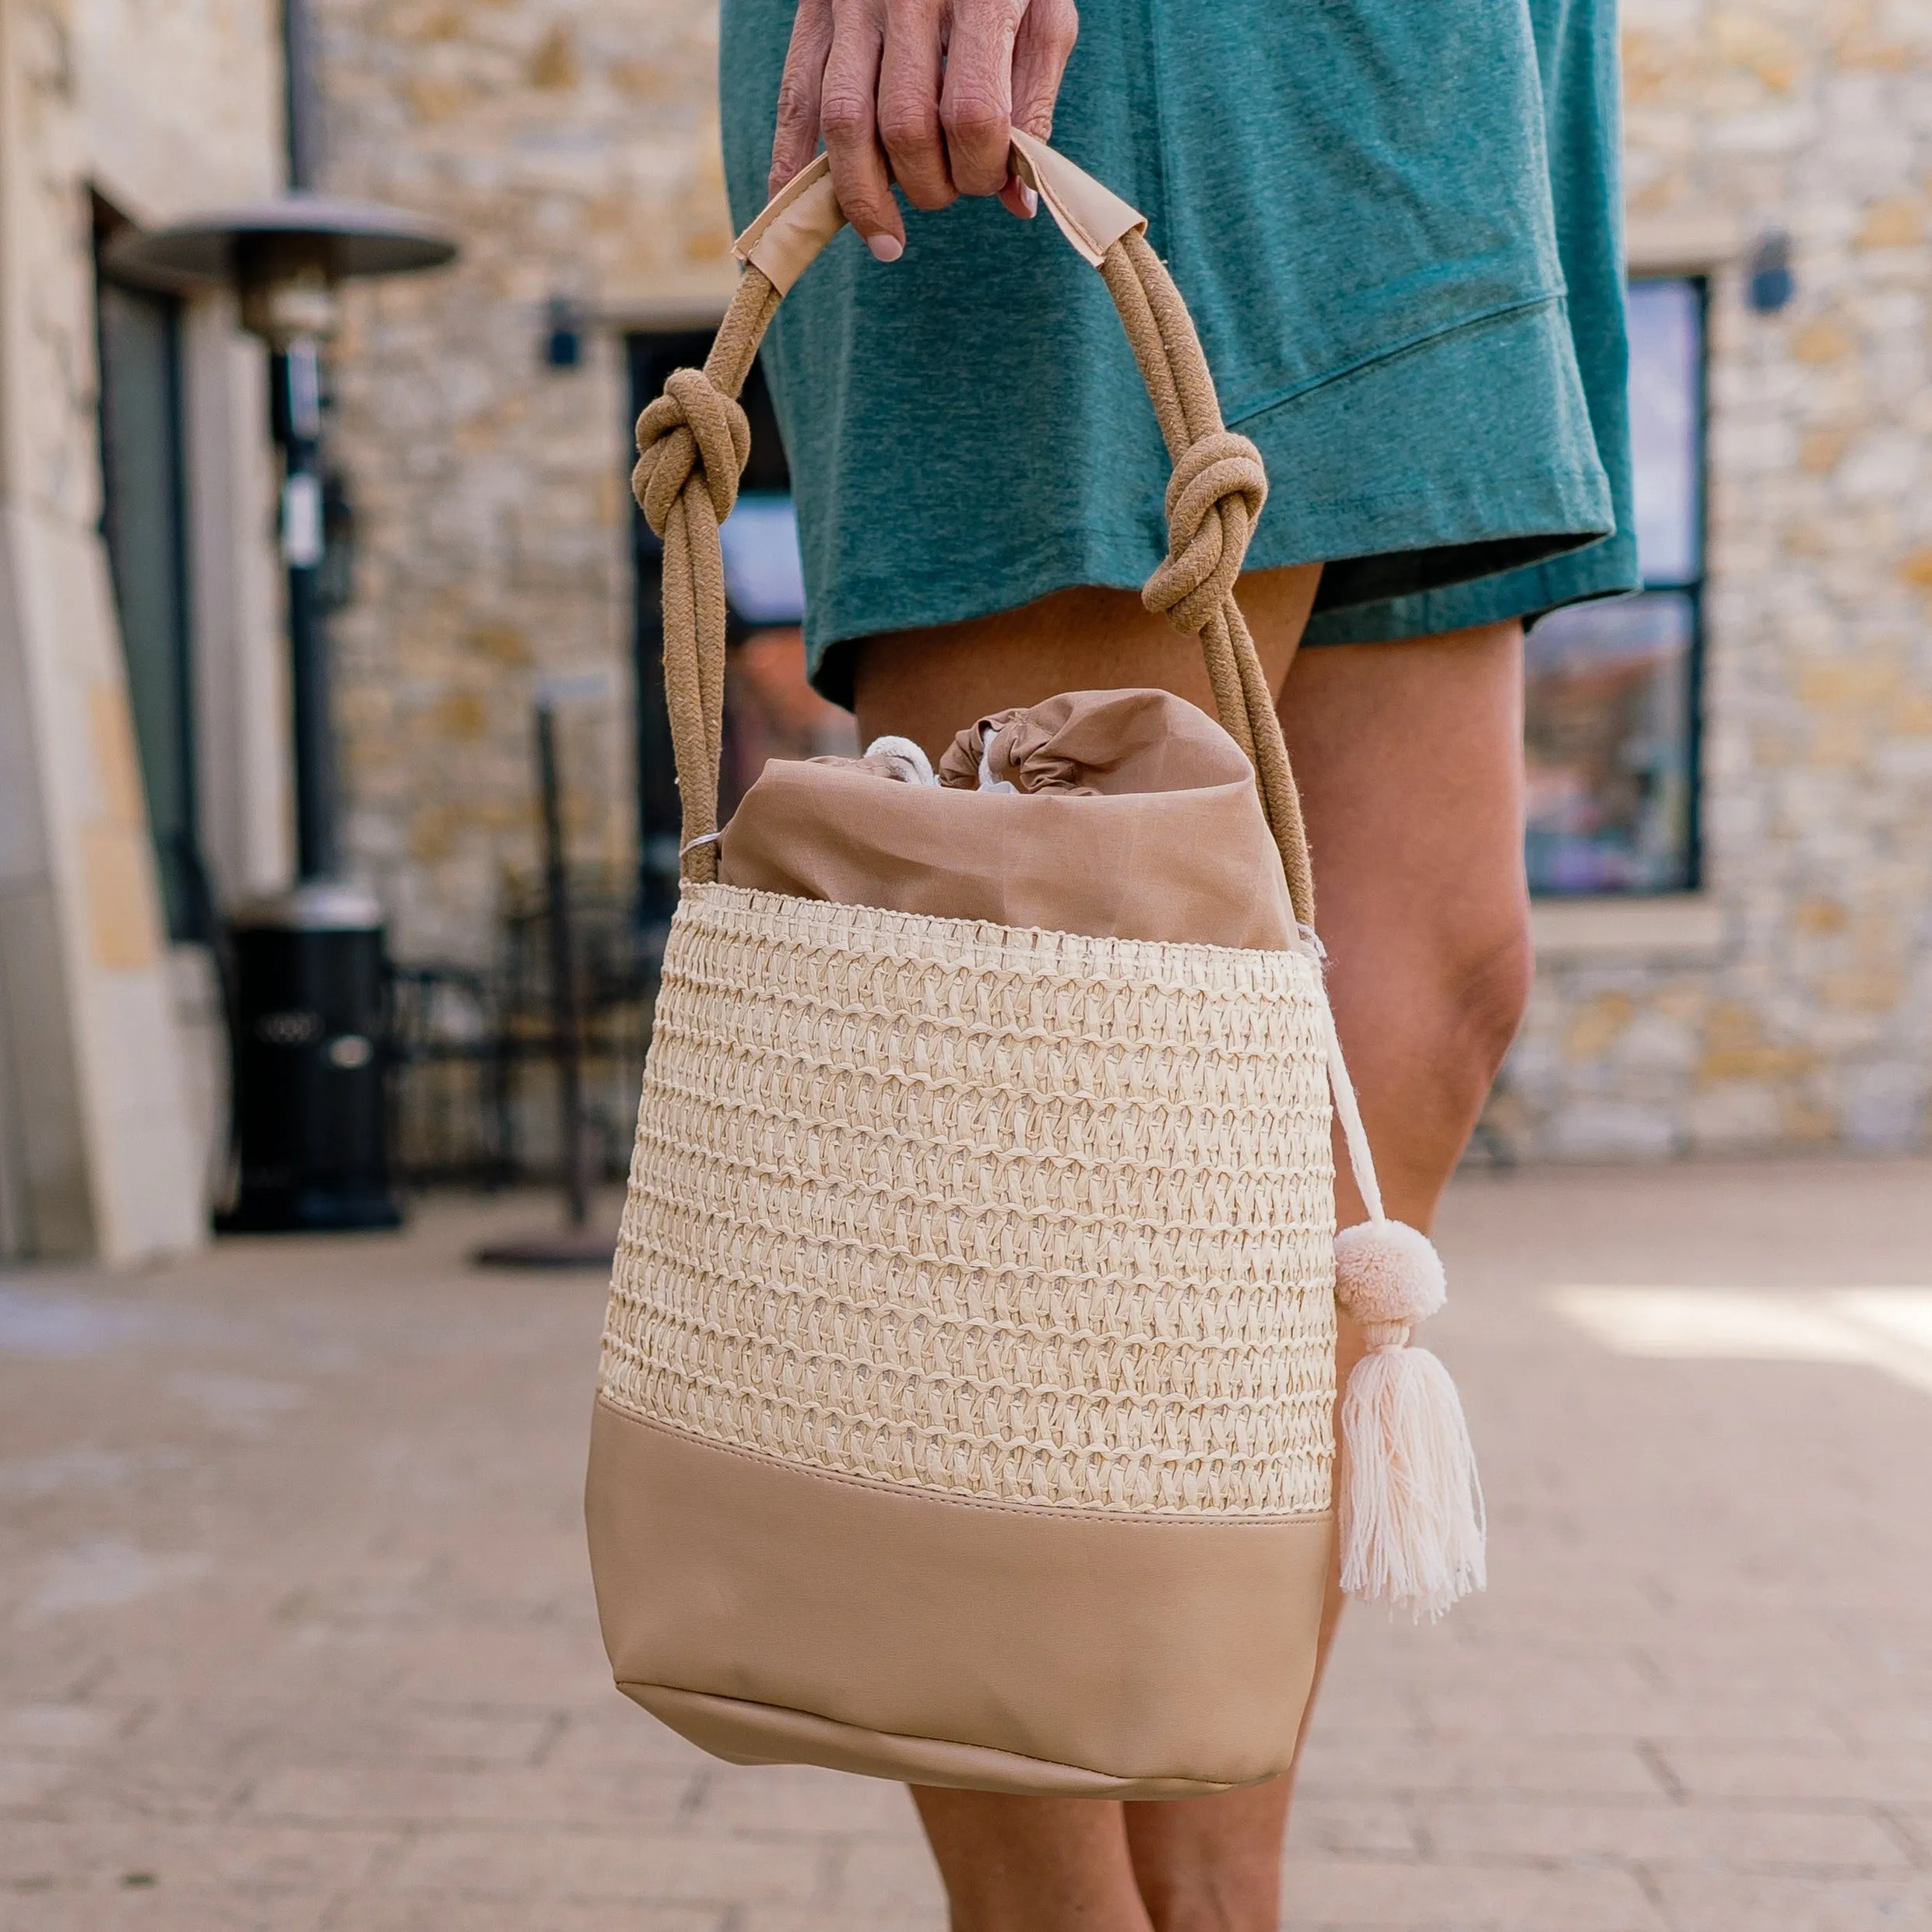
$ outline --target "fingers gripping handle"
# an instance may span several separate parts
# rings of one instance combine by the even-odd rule
[[[821,153],[782,189],[737,240],[732,251],[741,263],[760,269],[782,297],[845,223],[831,183],[829,156]],[[1016,174],[1036,191],[1068,241],[1091,265],[1098,268],[1108,248],[1128,233],[1144,233],[1145,217],[1032,135],[1013,130],[1012,161]]]
[[[1267,683],[1232,593],[1266,487],[1258,451],[1224,427],[1205,358],[1179,292],[1144,236],[1145,220],[1134,209],[1035,138],[1015,130],[1011,161],[1077,252],[1104,276],[1140,367],[1176,470],[1168,494],[1170,553],[1148,584],[1145,600],[1185,633],[1200,637],[1221,721],[1251,758],[1298,922],[1312,926],[1312,885],[1298,803]],[[717,525],[732,509],[749,441],[738,398],[764,332],[783,296],[845,223],[823,154],[785,186],[739,237],[733,250],[746,269],[702,371],[679,371],[640,419],[634,490],[648,522],[664,541],[665,674],[684,820],[681,876],[702,882],[717,876],[716,817],[724,679],[725,596]]]

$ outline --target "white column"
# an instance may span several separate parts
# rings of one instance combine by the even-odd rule
[[[183,1250],[198,1242],[206,1223],[201,1164],[168,980],[160,901],[99,515],[93,288],[82,141],[71,71],[54,23],[0,5],[0,1114],[5,1240],[34,1254],[90,1252],[111,1261]]]

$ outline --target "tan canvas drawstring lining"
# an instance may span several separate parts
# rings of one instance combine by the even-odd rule
[[[1143,601],[1185,634],[1199,636],[1220,722],[1251,760],[1298,923],[1313,926],[1313,885],[1300,806],[1273,698],[1233,590],[1266,489],[1264,469],[1254,444],[1225,429],[1204,356],[1183,302],[1155,251],[1136,231],[1109,246],[1099,264],[1145,381],[1174,466],[1166,497],[1170,551],[1146,585]],[[648,522],[663,542],[662,605],[666,692],[683,817],[682,877],[704,883],[717,879],[716,817],[724,695],[725,597],[718,525],[733,506],[750,444],[749,424],[737,399],[781,293],[761,269],[748,265],[702,370],[679,370],[639,418],[634,490]]]

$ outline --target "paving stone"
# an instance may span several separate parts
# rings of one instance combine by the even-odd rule
[[[1855,1744],[1887,1745],[1909,1744],[1932,1751],[1932,1678],[1899,1681],[1888,1693],[1868,1683],[1833,1692],[1826,1719],[1840,1739]]]
[[[574,1715],[546,1758],[546,1766],[560,1772],[634,1769],[662,1771],[684,1769],[695,1773],[715,1768],[718,1762],[623,1698],[605,1681],[595,1708]]]
[[[608,1902],[587,1903],[550,1899],[543,1901],[540,1922],[534,1920],[528,1902],[484,1899],[471,1894],[400,1896],[363,1894],[340,1904],[331,1913],[322,1932],[738,1932],[744,1920],[736,1913],[717,1907],[642,1902],[614,1907]]]
[[[1372,1932],[1665,1932],[1665,1924],[1635,1877],[1614,1871],[1559,1872],[1509,1865],[1479,1866],[1290,1857],[1283,1923],[1297,1931]]]
[[[914,1834],[892,1840],[869,1838],[845,1846],[837,1871],[833,1902],[847,1916],[848,1923],[880,1927],[931,1922],[936,1927],[944,1924],[944,1898],[932,1855]]]
[[[1662,1872],[1655,1878],[1656,1886],[1672,1932],[1892,1932],[1932,1925],[1932,1878],[1922,1874],[1856,1880],[1736,1876],[1728,1874]]]
[[[848,1932],[855,1923],[890,1925],[894,1932],[947,1932],[947,1920],[943,1906],[936,1900],[926,1906],[904,1902],[894,1906],[890,1920],[855,1920],[848,1905],[827,1911],[802,1910],[790,1907],[753,1906],[730,1921],[730,1932]]]
[[[762,1832],[831,1829],[845,1834],[882,1832],[902,1840],[914,1814],[905,1787],[884,1780],[848,1776],[810,1767],[749,1767],[718,1765],[706,1776],[687,1816],[693,1825],[708,1831],[754,1831]]]
[[[723,1906],[741,1902],[816,1902],[824,1897],[831,1846],[823,1835],[781,1839],[680,1833],[546,1832],[437,1828],[416,1835],[380,1881],[385,1889],[500,1899],[631,1901]]]
[[[248,1770],[264,1763],[314,1765],[384,1763],[420,1765],[427,1770],[476,1771],[529,1766],[560,1732],[561,1721],[555,1712],[439,1707],[401,1699],[333,1701],[318,1707],[304,1702],[234,1702],[210,1699],[154,1721],[134,1741],[137,1751],[149,1734],[192,1743],[196,1749]]]
[[[141,1280],[60,1276],[67,1302],[153,1313],[145,1326],[97,1323],[100,1350],[49,1393],[44,1364],[0,1356],[0,1470],[114,1470],[114,1481],[0,1484],[0,1571],[111,1541],[201,1558],[192,1575],[98,1568],[138,1584],[0,1625],[0,1932],[940,1932],[943,1901],[907,1800],[898,1786],[802,1769],[729,1767],[706,1758],[616,1693],[599,1642],[577,1516],[601,1285],[587,1279],[504,1287],[462,1267],[466,1246],[531,1207],[431,1203],[406,1235],[368,1242],[230,1245]],[[1922,1625],[1932,1533],[1920,1489],[1932,1454],[1932,1395],[1884,1393],[1874,1372],[1797,1363],[1650,1361],[1608,1354],[1548,1312],[1547,1289],[1577,1276],[1579,1226],[1598,1279],[1670,1280],[1685,1264],[1671,1175],[1524,1175],[1458,1186],[1443,1217],[1456,1300],[1440,1323],[1477,1427],[1493,1510],[1492,1592],[1431,1628],[1351,1614],[1312,1728],[1288,1849],[1294,1932],[1786,1932],[1915,1924],[1932,1864],[1932,1671]],[[1882,1278],[1888,1253],[1932,1254],[1932,1170],[1814,1168],[1706,1169],[1697,1185],[1727,1234],[1720,1279]],[[235,1406],[167,1393],[328,1381],[328,1392],[237,1431]],[[1779,1217],[1804,1200],[1808,1251]]]
[[[1637,1673],[1621,1666],[1593,1680],[1572,1665],[1554,1681],[1527,1685],[1519,1681],[1451,1684],[1422,1694],[1418,1711],[1428,1729],[1440,1735],[1463,1737],[1491,1734],[1577,1740],[1639,1737],[1653,1743],[1674,1742],[1785,1745],[1842,1743],[1845,1732],[1823,1700],[1808,1695],[1703,1697],[1669,1692],[1634,1680]]]
[[[1322,1796],[1484,1793],[1603,1798],[1660,1797],[1667,1794],[1657,1774],[1633,1742],[1611,1744],[1525,1742],[1507,1736],[1477,1741],[1433,1738],[1409,1743],[1336,1736],[1330,1731],[1311,1741],[1301,1775],[1306,1790]]]
[[[1418,1807],[1421,1827],[1431,1854],[1449,1861],[1504,1858],[1572,1863],[1611,1860],[1628,1864],[1732,1871],[1832,1867],[1859,1872],[1892,1870],[1910,1863],[1897,1837],[1870,1815],[1855,1811],[1688,1804],[1555,1805],[1523,1799],[1483,1804],[1432,1800]]]
[[[0,1821],[0,1871],[13,1889],[56,1888],[76,1881],[107,1889],[148,1888],[125,1885],[130,1874],[152,1877],[159,1888],[315,1890],[330,1886],[351,1887],[368,1878],[404,1842],[399,1832],[361,1829],[309,1830],[266,1825],[132,1821],[76,1824],[19,1818]]]
[[[134,1712],[99,1705],[51,1702],[20,1704],[0,1712],[0,1751],[10,1749],[39,1754],[64,1754],[83,1751],[109,1741],[130,1722]]]
[[[1932,1753],[1909,1746],[1877,1746],[1860,1749],[1814,1747],[1800,1750],[1769,1748],[1723,1749],[1668,1745],[1658,1755],[1693,1799],[1800,1800],[1890,1804],[1932,1804]]]
[[[252,1786],[238,1809],[238,1816],[286,1822],[424,1825],[494,1822],[662,1831],[693,1810],[694,1774],[675,1770],[563,1774],[548,1769],[452,1771],[374,1763],[346,1769],[292,1766],[269,1772]]]
[[[333,1932],[331,1895],[250,1895],[230,1888],[156,1887],[76,1894],[65,1891],[9,1900],[0,1895],[0,1932]]]

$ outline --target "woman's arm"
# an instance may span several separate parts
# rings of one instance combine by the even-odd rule
[[[841,209],[880,261],[896,261],[904,251],[905,230],[890,185],[895,181],[914,207],[936,210],[961,195],[998,195],[1014,215],[1031,216],[1035,198],[1009,170],[1010,132],[1013,125],[1045,139],[1051,132],[1054,102],[1078,29],[1075,0],[799,0],[778,99],[770,184],[774,193],[809,162],[823,139]]]

